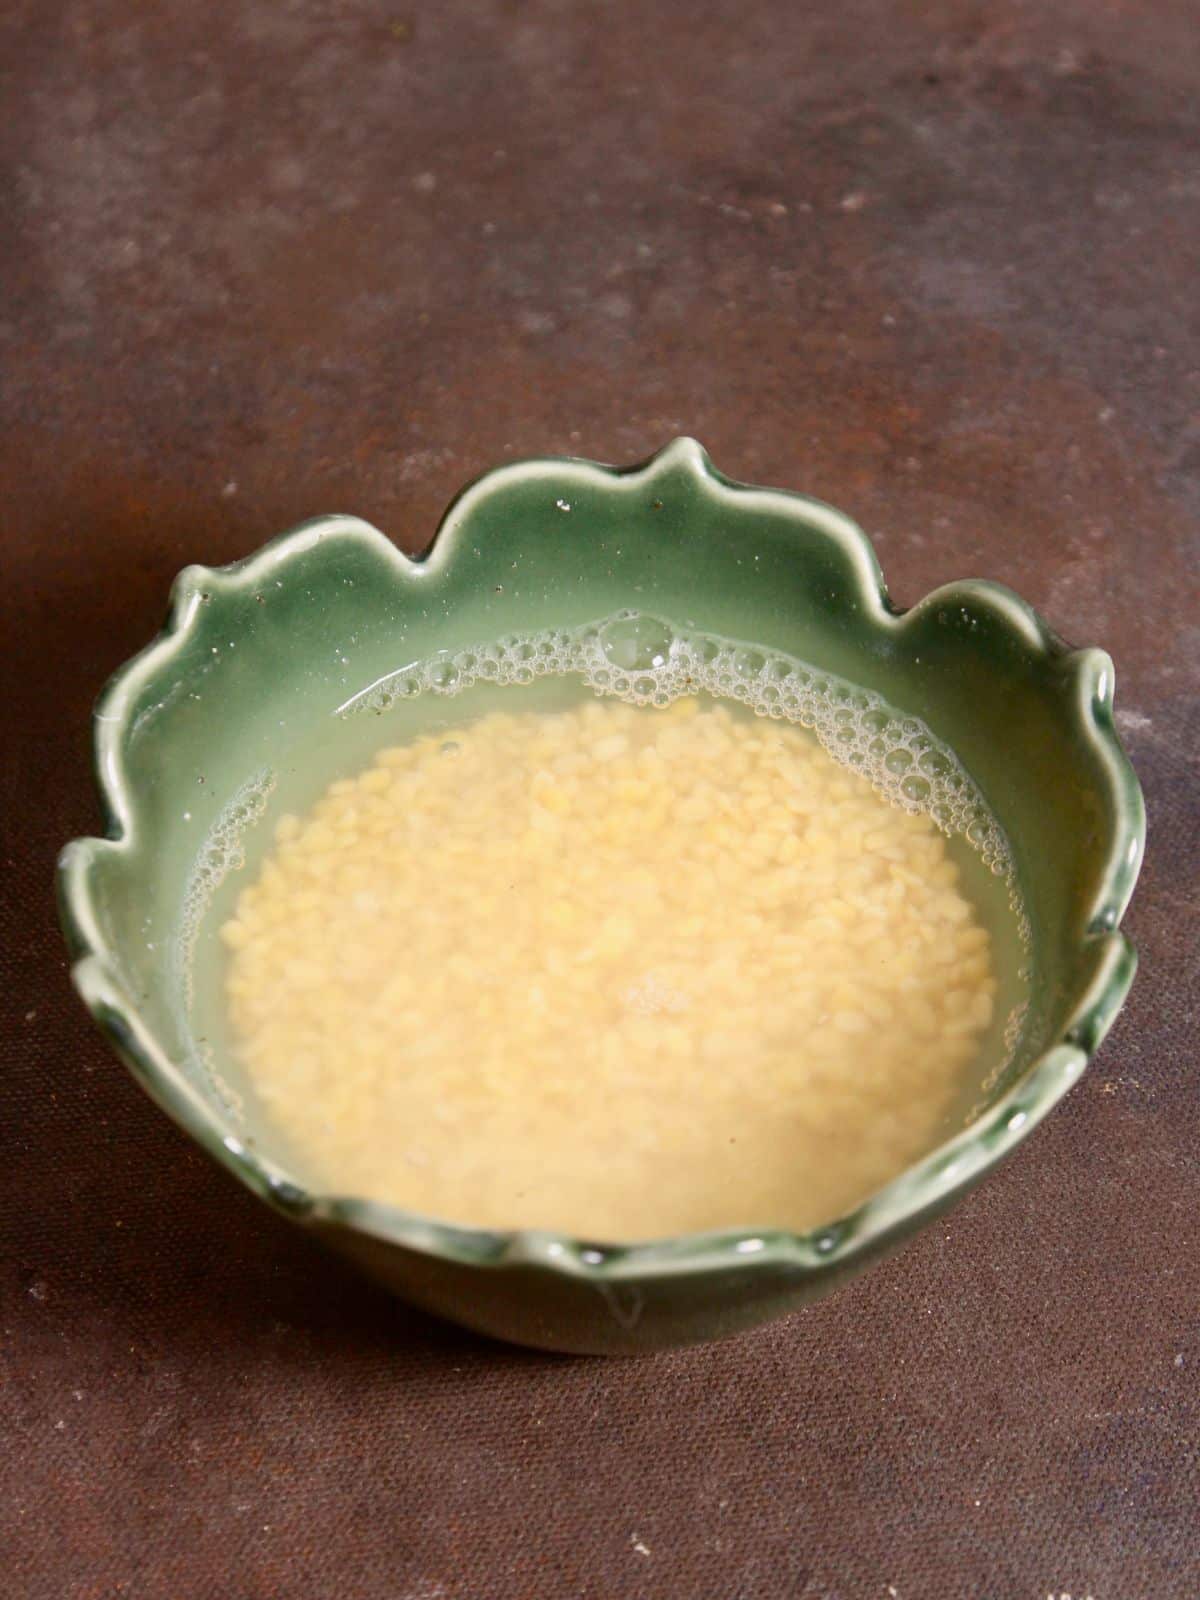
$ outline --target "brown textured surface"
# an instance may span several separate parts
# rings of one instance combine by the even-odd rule
[[[1197,980],[1197,517],[1200,512],[1200,26],[1193,0],[801,5],[542,0],[9,3],[1,19],[0,549],[6,680],[2,989],[4,1294],[0,1517],[5,1593],[31,1600],[326,1600],[525,1600],[528,1596],[617,1597],[1191,1600],[1200,1590]],[[1148,793],[1151,851],[1128,923],[1145,963],[1129,1006],[1084,1084],[996,1177],[899,1257],[806,1314],[726,1345],[631,1364],[557,1360],[492,1346],[397,1308],[258,1206],[189,1148],[112,1060],[68,990],[48,889],[57,845],[97,822],[85,757],[93,691],[160,621],[168,579],[186,560],[226,561],[317,510],[355,510],[418,547],[458,482],[504,457],[557,451],[635,459],[680,430],[698,434],[729,473],[808,489],[852,510],[874,535],[899,600],[966,573],[1008,580],[1074,639],[1106,644],[1118,660],[1120,720]]]

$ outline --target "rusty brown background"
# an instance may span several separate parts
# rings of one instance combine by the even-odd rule
[[[818,0],[476,0],[6,0],[0,20],[0,584],[5,662],[3,768],[3,1432],[0,1438],[0,1583],[13,1600],[659,1600],[958,1600],[1195,1600],[1200,1584],[1197,980],[1197,520],[1200,508],[1200,15],[1195,0]],[[90,701],[103,678],[159,624],[170,576],[188,560],[227,561],[309,513],[353,510],[417,549],[461,480],[504,458],[554,451],[636,460],[680,430],[698,435],[730,474],[812,491],[852,511],[874,536],[899,600],[968,573],[1011,582],[1076,641],[1104,643],[1117,657],[1119,720],[1148,793],[1152,845],[1128,925],[1144,957],[1131,1002],[1085,1082],[1000,1174],[910,1248],[831,1302],[727,1345],[626,1364],[547,1358],[491,1345],[398,1308],[267,1213],[190,1149],[112,1060],[68,990],[49,891],[57,846],[98,822],[87,767]]]

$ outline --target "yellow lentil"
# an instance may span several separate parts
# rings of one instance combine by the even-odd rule
[[[564,713],[491,714],[452,735],[383,750],[365,773],[333,783],[308,818],[283,817],[273,852],[220,932],[228,949],[226,998],[238,1055],[257,1095],[318,1184],[473,1226],[543,1226],[593,1238],[638,1239],[724,1226],[809,1226],[846,1211],[934,1143],[994,1008],[989,940],[929,817],[900,812],[799,729],[681,700],[662,712],[598,701]]]

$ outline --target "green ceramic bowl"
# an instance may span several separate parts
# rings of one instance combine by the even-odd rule
[[[679,439],[644,465],[624,471],[577,460],[537,460],[498,469],[468,487],[452,505],[426,558],[412,562],[371,526],[349,517],[316,518],[228,569],[187,568],[176,581],[166,630],[110,682],[96,709],[96,765],[108,836],[73,841],[60,858],[59,903],[79,994],[139,1082],[177,1122],[256,1194],[416,1304],[491,1335],[566,1352],[631,1352],[729,1334],[827,1293],[949,1205],[1027,1135],[1077,1078],[1110,1025],[1134,975],[1135,952],[1117,928],[1138,872],[1145,824],[1140,789],[1113,729],[1113,665],[1101,650],[1071,650],[1010,590],[982,581],[952,583],[902,614],[890,603],[869,541],[847,517],[809,498],[734,484],[715,471],[697,443]],[[315,798],[339,762],[352,763],[396,728],[336,713],[369,685],[440,649],[462,649],[519,630],[577,626],[625,607],[686,619],[699,628],[786,652],[874,691],[926,723],[957,752],[1009,836],[1032,927],[1032,997],[1021,1048],[968,1126],[849,1215],[808,1234],[738,1230],[623,1247],[540,1232],[475,1232],[354,1198],[308,1192],[270,1138],[211,1072],[213,1046],[190,1020],[189,995],[221,896],[233,891],[241,858],[260,849],[274,815]],[[316,737],[324,764],[318,774],[296,758]]]

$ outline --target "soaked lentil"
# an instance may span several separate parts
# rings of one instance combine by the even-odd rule
[[[446,736],[383,750],[365,772],[333,783],[310,815],[279,822],[274,849],[220,932],[229,952],[226,991],[236,1051],[263,1106],[324,1186],[472,1226],[546,1227],[596,1239],[640,1239],[732,1225],[807,1227],[842,1214],[935,1143],[992,1014],[996,988],[988,937],[932,820],[893,806],[862,777],[838,765],[806,731],[683,699],[660,711],[599,699],[560,714],[495,712]]]

